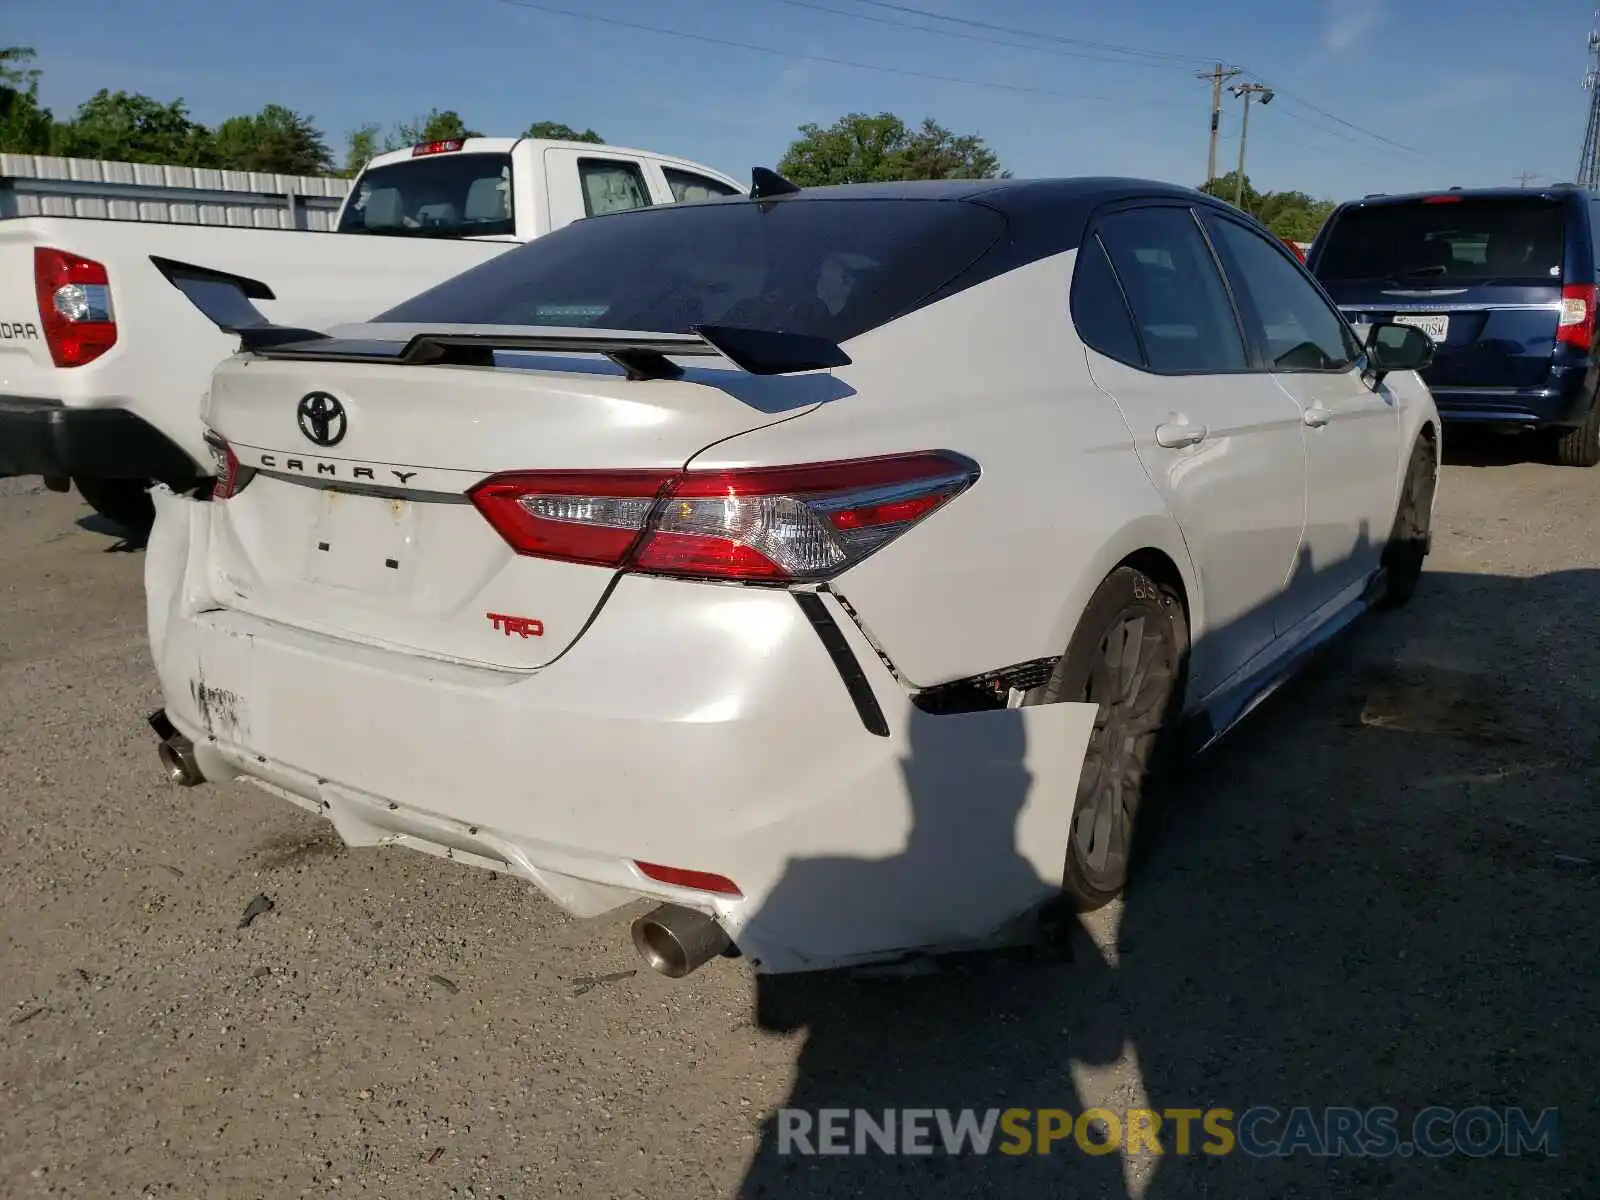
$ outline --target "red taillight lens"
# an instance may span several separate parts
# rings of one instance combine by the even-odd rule
[[[979,475],[974,464],[951,453],[931,452],[789,467],[762,467],[710,472],[533,472],[493,476],[470,492],[472,501],[508,543],[520,554],[690,578],[751,582],[782,582],[826,579],[853,565],[964,491]]]
[[[1588,353],[1594,345],[1596,326],[1596,286],[1592,284],[1568,284],[1562,288],[1561,311],[1557,334],[1557,344],[1566,345],[1582,353]]]
[[[101,263],[59,250],[36,246],[34,253],[34,269],[37,300],[46,341],[55,366],[64,368],[81,366],[99,357],[117,343],[117,329],[112,308],[107,271]]]
[[[707,872],[636,861],[635,865],[646,877],[661,883],[722,895],[737,897],[743,895],[737,885],[728,878]]]
[[[1437,204],[1460,203],[1462,198],[1457,195],[1436,195],[1424,198],[1423,203],[1428,204]]]
[[[460,139],[448,139],[416,144],[412,149],[412,157],[460,151],[463,147],[464,141]]]
[[[620,566],[645,525],[656,500],[677,471],[554,471],[505,474],[489,478],[469,493],[477,508],[518,554],[606,566]]]
[[[223,500],[238,494],[255,474],[253,469],[241,465],[231,447],[223,436],[210,429],[204,433],[204,439],[211,453],[215,467],[216,477],[211,494],[211,500]]]

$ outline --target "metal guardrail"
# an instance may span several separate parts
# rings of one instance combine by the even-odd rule
[[[152,164],[0,154],[0,217],[53,216],[253,228],[323,231],[332,229],[350,181],[341,178],[293,176]]]

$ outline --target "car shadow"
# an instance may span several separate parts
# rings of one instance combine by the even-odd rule
[[[1541,463],[1549,460],[1549,444],[1535,434],[1523,432],[1503,432],[1459,426],[1445,428],[1442,456],[1445,465],[1479,467],[1500,467],[1525,463]]]
[[[930,974],[876,980],[840,972],[755,977],[755,1014],[762,1029],[807,1035],[786,1107],[810,1115],[811,1149],[822,1149],[823,1110],[859,1110],[900,1122],[919,1109],[932,1154],[885,1153],[847,1120],[841,1153],[803,1153],[792,1114],[770,1117],[743,1180],[740,1196],[1227,1197],[1572,1197],[1591,1194],[1599,1107],[1589,1065],[1600,1045],[1593,928],[1600,891],[1600,820],[1589,794],[1600,763],[1600,653],[1583,637],[1600,602],[1600,571],[1571,571],[1524,579],[1429,571],[1409,608],[1362,620],[1219,746],[1186,769],[1138,874],[1119,905],[1068,923],[1054,952],[959,955]],[[851,894],[870,860],[798,860],[790,874],[803,895]],[[937,1112],[950,1122],[1022,1109],[995,1129],[988,1153],[946,1153]],[[936,729],[906,747],[903,767],[914,811],[921,782],[947,770]],[[908,851],[934,865],[975,831],[944,825],[910,835]],[[1545,1110],[1556,1109],[1556,1138],[1515,1152],[1501,1135],[1519,1107],[1535,1132]],[[995,823],[1017,810],[999,772],[973,804]],[[1127,1155],[1129,1115],[1157,1135]],[[1413,1133],[1449,1138],[1453,1127],[1463,1148],[1442,1154]],[[1432,1105],[1452,1110],[1441,1123],[1413,1124]],[[961,877],[947,873],[936,886],[957,893]]]
[[[105,547],[106,553],[127,553],[141,551],[145,548],[148,540],[148,533],[132,533],[121,525],[94,512],[76,519],[75,523],[77,527],[89,533],[113,539],[111,544]]]

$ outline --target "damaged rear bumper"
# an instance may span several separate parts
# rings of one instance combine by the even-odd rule
[[[595,623],[563,656],[535,672],[448,663],[306,632],[220,607],[206,584],[211,506],[156,489],[157,519],[145,563],[151,645],[173,727],[190,739],[206,779],[244,778],[329,820],[350,845],[401,845],[521,876],[570,913],[593,916],[642,897],[675,903],[713,915],[760,972],[824,968],[927,949],[984,943],[1059,889],[1073,800],[1094,713],[1092,705],[1056,705],[937,716],[916,710],[832,597],[823,596],[882,713],[888,737],[866,730],[831,649],[789,591],[718,587],[632,576],[620,580]],[[713,873],[734,881],[741,894],[727,897],[661,883],[644,875],[639,862]]]

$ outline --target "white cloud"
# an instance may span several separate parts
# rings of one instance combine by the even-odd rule
[[[1328,15],[1323,34],[1323,48],[1329,52],[1341,51],[1354,44],[1375,28],[1383,12],[1384,0],[1328,0]]]

